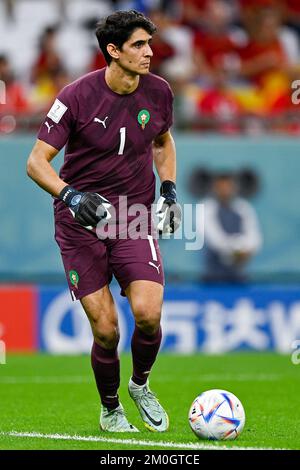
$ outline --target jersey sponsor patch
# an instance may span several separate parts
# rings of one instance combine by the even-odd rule
[[[47,117],[51,118],[55,123],[59,123],[59,122],[66,111],[67,111],[68,107],[63,104],[60,100],[56,99],[54,103],[49,111],[47,115]]]

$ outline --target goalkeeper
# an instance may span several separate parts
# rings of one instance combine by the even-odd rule
[[[148,377],[157,355],[161,341],[161,316],[164,280],[162,260],[156,237],[152,236],[151,207],[155,198],[155,177],[153,171],[153,160],[161,181],[160,197],[158,207],[158,230],[162,233],[173,233],[180,223],[181,213],[176,200],[176,158],[174,141],[171,135],[173,95],[167,81],[148,72],[152,55],[151,38],[157,28],[145,15],[132,11],[114,13],[97,25],[96,36],[107,63],[107,67],[88,74],[67,86],[60,92],[40,128],[37,139],[28,161],[27,173],[35,182],[54,197],[55,238],[59,246],[72,298],[80,301],[89,320],[94,338],[91,355],[92,365],[101,403],[100,430],[112,432],[138,432],[137,428],[128,422],[125,411],[119,399],[120,369],[118,350],[119,333],[117,311],[109,286],[113,274],[120,285],[122,294],[128,298],[136,323],[131,343],[133,368],[128,387],[129,393],[138,409],[144,424],[150,431],[166,431],[168,427],[168,415],[150,389]],[[137,205],[145,209],[140,237],[132,236],[135,218],[129,210]],[[51,165],[52,160],[65,145],[64,163],[58,176]],[[98,229],[113,226],[119,228],[116,236],[100,237]],[[125,198],[129,211],[124,212],[123,202]]]

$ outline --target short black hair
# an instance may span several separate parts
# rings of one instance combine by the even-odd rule
[[[95,34],[97,38],[99,46],[103,54],[108,65],[112,62],[112,58],[107,50],[107,45],[110,43],[116,45],[120,50],[124,43],[128,40],[135,29],[140,28],[144,29],[148,34],[152,35],[156,32],[156,27],[152,21],[141,13],[135,10],[128,11],[117,11],[98,23]]]
[[[230,180],[234,181],[236,180],[236,176],[234,172],[232,171],[227,170],[223,170],[218,172],[214,175],[214,179],[215,181],[224,180]]]

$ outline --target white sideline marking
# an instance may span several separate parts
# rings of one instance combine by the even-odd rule
[[[67,383],[90,383],[94,381],[92,375],[88,376],[22,376],[18,377],[10,376],[4,376],[0,377],[0,384],[24,384],[28,383],[43,384],[54,383],[60,384]],[[259,374],[255,375],[247,374],[239,374],[235,375],[231,374],[206,374],[202,375],[200,374],[198,378],[199,382],[228,381],[238,382],[251,381],[257,382],[264,381],[274,381],[282,379],[284,376],[277,374]],[[173,380],[172,378],[162,377],[156,377],[155,382],[169,382]],[[195,378],[185,377],[181,377],[181,382],[195,382]]]
[[[201,372],[198,376],[198,382],[225,381],[242,382],[251,381],[255,382],[266,381],[273,381],[280,380],[284,377],[279,374],[236,374],[205,374],[201,375]],[[188,377],[180,377],[181,382],[195,382],[195,378],[187,376]],[[164,377],[158,378],[157,377],[155,381],[162,382],[168,382],[173,380],[172,378]]]
[[[6,376],[0,377],[0,384],[24,384],[29,383],[27,384],[34,383],[39,384],[60,383],[58,384],[67,383],[88,383],[93,382],[93,378],[91,374],[91,376],[19,376],[21,377]]]
[[[288,449],[283,449],[252,447],[237,447],[239,446],[227,447],[224,445],[220,446],[204,444],[184,443],[169,442],[163,441],[153,441],[133,439],[119,439],[91,436],[66,435],[56,434],[46,434],[35,432],[20,432],[13,431],[9,432],[0,432],[0,437],[3,436],[18,437],[22,438],[26,437],[31,438],[52,439],[59,440],[84,441],[89,442],[97,442],[132,445],[140,446],[157,447],[181,449],[200,450],[286,450]]]

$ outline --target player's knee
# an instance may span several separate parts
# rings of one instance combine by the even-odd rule
[[[118,345],[120,336],[118,326],[114,325],[109,325],[105,327],[94,327],[93,330],[94,339],[103,347],[107,349],[109,349],[116,348]]]
[[[135,312],[135,319],[137,327],[145,333],[151,335],[156,333],[160,325],[161,313],[160,309],[150,308],[147,306],[140,305]]]
[[[136,322],[137,327],[146,334],[150,335],[154,335],[158,330],[160,325],[160,322],[156,320],[152,319],[148,318],[150,319],[144,319],[137,321]]]

